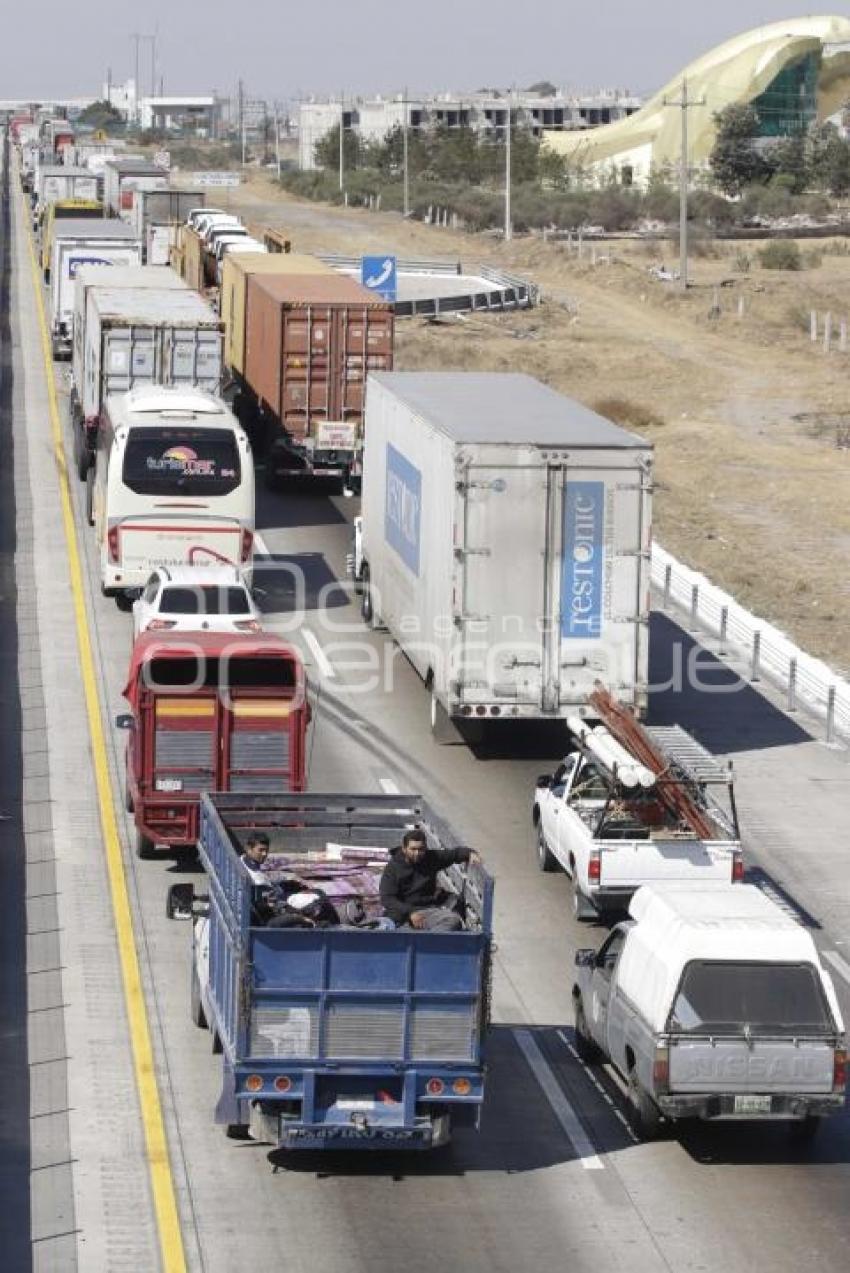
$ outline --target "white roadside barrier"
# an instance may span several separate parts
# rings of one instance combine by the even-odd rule
[[[691,627],[703,629],[719,639],[718,653],[741,652],[749,662],[749,680],[756,681],[763,677],[785,690],[787,711],[803,706],[826,722],[826,741],[832,743],[839,734],[850,738],[850,682],[841,678],[825,663],[801,650],[778,628],[746,610],[729,594],[713,584],[706,576],[685,566],[655,542],[652,549],[651,574],[653,584],[661,593],[665,609],[672,604],[687,612]]]

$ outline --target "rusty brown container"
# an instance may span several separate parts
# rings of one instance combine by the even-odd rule
[[[182,276],[188,285],[199,292],[204,290],[205,284],[204,258],[205,252],[203,244],[199,236],[191,226],[183,226],[181,232],[180,245],[183,255],[183,272]]]
[[[394,315],[392,305],[342,274],[299,276],[251,276],[248,281],[249,296],[245,367],[245,379],[259,401],[271,410],[294,440],[326,434],[323,424],[356,425],[359,436],[362,425],[367,372],[393,369]]]

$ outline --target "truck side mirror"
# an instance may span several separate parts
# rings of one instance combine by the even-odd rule
[[[134,724],[134,719],[132,715],[127,713],[123,713],[115,716],[115,725],[118,729],[125,730],[129,730],[133,728]]]
[[[581,948],[576,951],[575,958],[575,965],[581,967],[593,967],[596,963],[596,951],[592,948]]]
[[[549,788],[552,784],[552,774],[544,774],[537,777],[536,782],[536,786],[539,788]]]
[[[195,898],[193,882],[172,884],[168,890],[166,901],[166,918],[171,919],[191,919],[193,915],[193,906]]]

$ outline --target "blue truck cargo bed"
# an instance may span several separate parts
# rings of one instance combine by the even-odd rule
[[[328,844],[386,849],[398,844],[405,828],[421,825],[434,847],[456,847],[455,836],[418,795],[239,795],[228,793],[202,796],[199,853],[209,881],[209,899],[196,906],[194,967],[205,970],[195,987],[202,1012],[222,1049],[223,1079],[215,1120],[288,1147],[426,1148],[446,1142],[454,1125],[477,1126],[484,1089],[483,1047],[488,1023],[493,881],[481,866],[450,867],[444,880],[465,919],[463,931],[441,933],[399,928],[388,932],[342,926],[319,929],[269,928],[257,924],[256,884],[238,858],[247,831],[260,828],[270,836],[272,852],[321,862]]]

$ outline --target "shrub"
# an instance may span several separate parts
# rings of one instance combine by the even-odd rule
[[[797,243],[793,240],[776,240],[769,243],[759,251],[759,257],[762,268],[768,269],[792,271],[800,270],[803,266],[802,254]]]
[[[622,427],[639,430],[661,427],[666,423],[653,409],[622,397],[610,396],[596,400],[592,405],[593,410]]]
[[[738,272],[745,273],[749,272],[751,265],[751,258],[746,252],[738,251],[734,258],[734,267]]]

